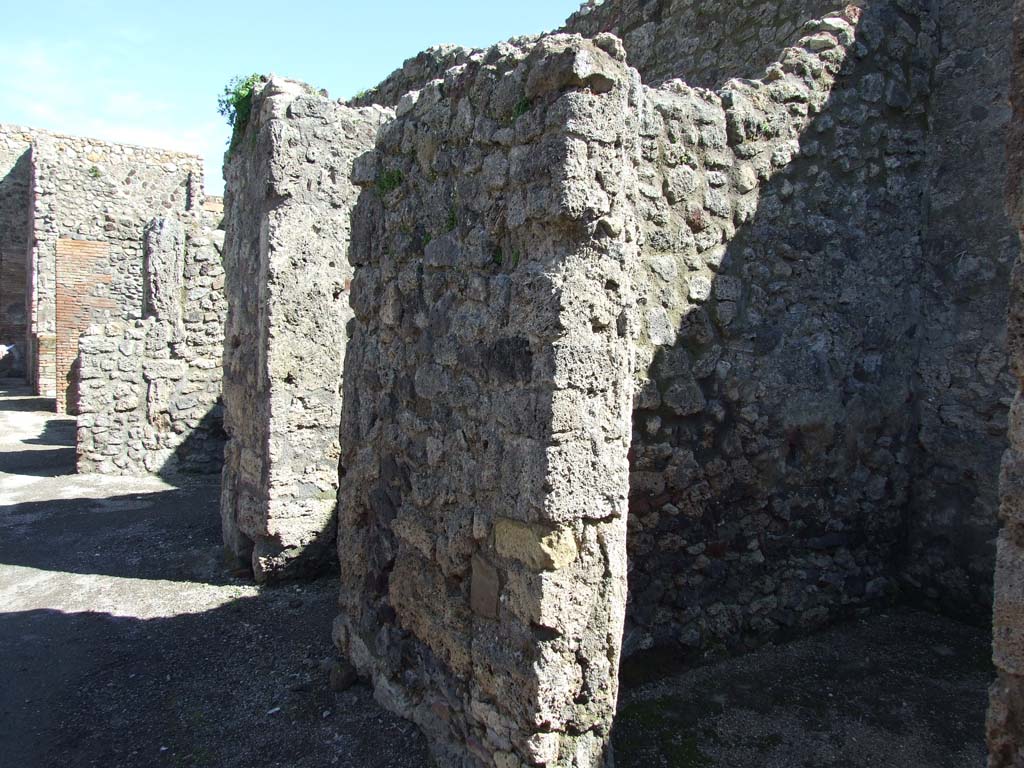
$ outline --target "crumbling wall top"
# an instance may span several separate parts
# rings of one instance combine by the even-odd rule
[[[783,49],[801,37],[803,24],[848,5],[840,0],[750,0],[746,2],[707,2],[703,0],[588,0],[565,24],[563,30],[590,36],[608,31],[620,37],[627,51],[630,65],[636,67],[647,84],[657,84],[673,78],[681,78],[691,86],[716,88],[732,77],[758,78],[770,63],[778,59]]]

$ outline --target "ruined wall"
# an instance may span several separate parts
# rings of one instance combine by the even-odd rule
[[[916,397],[919,447],[908,524],[910,550],[906,570],[908,594],[936,608],[988,623],[991,607],[999,459],[1006,447],[1006,418],[1014,387],[1005,355],[1005,313],[1011,269],[1018,251],[1017,237],[1005,214],[1001,190],[1005,173],[1005,129],[1009,118],[1010,20],[1012,0],[944,0],[933,5],[938,34],[929,113],[929,134],[926,159],[926,208],[923,229],[924,269],[919,279],[926,306],[920,329],[921,351]]]
[[[225,173],[227,179],[225,268],[229,308],[224,359],[226,426],[230,438],[225,455],[221,505],[225,544],[238,559],[251,562],[258,581],[316,573],[334,558],[335,500],[338,481],[338,428],[341,406],[341,379],[347,322],[351,316],[348,293],[351,269],[346,260],[350,215],[358,191],[350,180],[353,159],[371,147],[378,127],[388,113],[378,108],[352,109],[338,104],[295,82],[273,77],[255,97],[249,123],[228,156]]]
[[[365,186],[354,215],[352,248],[354,328],[345,362],[338,548],[343,584],[335,640],[362,673],[373,678],[378,699],[425,728],[443,765],[600,766],[614,705],[625,587],[625,538],[632,334],[630,271],[637,263],[637,231],[632,209],[635,140],[630,109],[639,97],[638,80],[606,51],[623,56],[616,40],[603,40],[606,52],[577,38],[554,37],[532,47],[501,44],[400,102],[396,121],[383,130],[374,153],[356,164],[355,179]]]
[[[29,135],[16,129],[0,125],[0,344],[18,344],[24,356],[26,333],[26,268],[31,228],[30,218],[31,140]],[[7,371],[12,375],[24,374],[22,369]]]
[[[843,0],[744,0],[737,2],[703,2],[698,0],[588,0],[566,23],[564,31],[590,36],[609,31],[622,39],[628,53],[630,65],[638,69],[645,84],[655,85],[677,77],[694,87],[718,88],[731,78],[759,78],[769,64],[779,59],[783,49],[801,37],[803,23],[843,9]]]
[[[100,296],[113,302],[118,309],[94,313],[92,321],[140,319],[142,311],[143,230],[153,217],[184,212],[202,199],[202,160],[192,155],[59,135],[32,129],[18,129],[32,137],[32,189],[33,243],[29,265],[29,326],[31,363],[30,377],[39,393],[57,398],[62,408],[70,381],[58,381],[54,365],[57,314],[56,309],[57,242],[61,239],[92,241],[109,244],[109,262],[105,271],[112,277]]]
[[[544,533],[551,553],[568,540],[559,528],[523,529],[500,519],[521,506],[508,479],[529,476],[533,466],[520,447],[507,459],[508,434],[535,406],[518,404],[551,337],[531,331],[526,344],[508,345],[505,327],[546,312],[550,304],[515,289],[520,264],[549,246],[520,248],[518,230],[548,198],[537,179],[575,185],[593,162],[598,181],[568,197],[593,217],[596,236],[630,242],[623,277],[610,280],[635,327],[629,511],[629,591],[624,648],[739,649],[910,596],[969,613],[985,606],[992,505],[968,484],[950,494],[953,474],[974,472],[983,484],[1002,417],[997,278],[1007,242],[990,197],[956,198],[957,188],[991,189],[1000,167],[988,151],[1000,138],[999,85],[965,73],[973,55],[999,69],[994,10],[965,26],[965,9],[903,0],[851,5],[808,21],[824,7],[783,5],[744,4],[703,25],[723,33],[718,70],[677,38],[691,31],[677,14],[715,12],[649,3],[624,48],[652,82],[689,71],[715,91],[673,81],[637,90],[623,119],[606,111],[604,126],[630,160],[618,173],[600,150],[548,156],[543,146],[520,147],[563,130],[579,140],[577,121],[545,115],[514,74],[566,42],[555,36],[470,53],[443,76],[398,99],[396,123],[382,132],[373,158],[356,164],[356,178],[364,184],[353,239],[355,329],[346,369],[339,504],[342,605],[336,640],[389,706],[418,721],[435,740],[486,764],[574,764],[560,736],[558,752],[531,752],[532,678],[516,678],[516,691],[494,688],[490,618],[506,637],[518,637],[522,601],[501,553]],[[558,492],[560,480],[586,494],[591,457],[580,456],[554,474],[526,481],[535,493]],[[949,254],[965,247],[972,253],[979,280],[956,285]],[[595,30],[618,18],[638,19],[625,2],[593,9]],[[518,660],[546,658],[548,636],[535,632],[518,646]],[[495,299],[495,266],[513,277],[510,299]],[[951,354],[969,353],[977,366],[960,380],[934,372],[965,369]],[[957,230],[949,206],[959,198],[976,218]],[[771,51],[777,59],[752,80],[746,65]],[[571,67],[602,67],[586,44]],[[494,377],[489,366],[505,359],[518,378]],[[761,17],[777,19],[765,34],[746,34]],[[619,57],[619,42],[605,36],[600,47]],[[971,411],[955,430],[937,423]],[[571,237],[548,221],[544,237]],[[530,620],[561,638],[563,627]],[[577,575],[573,589],[590,589],[586,575]],[[973,305],[965,298],[987,290],[991,296]],[[731,66],[746,78],[721,81]],[[986,159],[966,172],[972,151]],[[608,86],[591,80],[591,98]]]
[[[482,51],[449,44],[432,47],[407,60],[379,84],[354,96],[347,102],[349,106],[370,106],[375,104],[394,108],[403,96],[412,91],[418,91],[426,84],[436,79],[442,79],[450,68],[465,64],[473,58],[479,59],[483,55]]]
[[[224,321],[226,312],[221,254],[224,233],[214,229],[212,220],[201,214],[157,219],[148,226],[145,238],[145,320],[116,321],[90,326],[77,342],[80,355],[79,415],[77,422],[78,471],[82,473],[131,474],[220,471],[223,455],[223,417],[220,403]]]
[[[914,282],[921,269],[920,217],[930,25],[926,15],[906,2],[901,12],[884,3],[863,13],[855,7],[804,27],[805,36],[758,80],[729,81],[716,93],[670,84],[651,92],[642,127],[645,164],[640,175],[646,281],[640,292],[643,321],[634,416],[630,516],[630,598],[626,646],[628,653],[657,645],[687,649],[750,647],[774,635],[800,633],[895,594],[913,452],[910,400],[916,353],[913,336],[920,299]]]
[[[1001,344],[1008,268],[1016,245],[999,205],[1007,70],[1006,0],[995,3],[854,3],[845,11],[856,27],[849,58],[825,104],[812,108],[793,151],[777,143],[786,168],[771,181],[757,180],[755,212],[728,176],[749,170],[744,130],[769,143],[802,120],[794,104],[757,118],[761,125],[726,124],[705,104],[696,148],[671,136],[655,156],[645,199],[655,208],[648,256],[663,298],[650,297],[649,332],[660,339],[634,417],[631,602],[627,650],[668,641],[699,648],[812,625],[867,602],[898,595],[957,615],[984,620],[990,606],[995,522],[995,473],[1010,389]],[[751,3],[723,4],[609,2],[585,7],[567,23],[570,30],[621,32],[629,59],[650,83],[679,75],[690,85],[717,86],[727,112],[734,85],[720,85],[728,76],[754,77],[768,57],[804,33],[840,32],[806,20],[841,3]],[[685,195],[707,221],[687,221],[681,236],[666,230],[658,185],[671,208]],[[683,256],[694,240],[700,252],[712,241],[712,263],[698,276]],[[724,159],[698,146],[723,134]],[[695,380],[675,378],[692,360]],[[693,172],[693,158],[705,163],[706,179]],[[686,310],[690,279],[697,282]]]
[[[1011,369],[1017,381],[1017,389],[1008,420],[1009,447],[1004,456],[999,483],[1001,528],[998,538],[995,578],[993,621],[993,658],[998,676],[990,689],[990,704],[987,723],[990,768],[1014,768],[1024,763],[1024,256],[1019,256],[1012,273],[1008,319],[1007,345]],[[1019,234],[1024,232],[1024,1],[1016,0],[1014,12],[1010,92],[1012,108],[1007,147],[1008,171],[1006,186],[1007,211]]]

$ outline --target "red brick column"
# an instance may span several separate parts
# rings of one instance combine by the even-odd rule
[[[75,371],[75,362],[78,356],[78,338],[90,324],[103,320],[109,309],[117,312],[117,305],[105,293],[105,286],[111,282],[109,254],[110,246],[105,242],[62,239],[57,242],[56,257],[56,342],[55,346],[56,392],[56,412],[74,414],[77,410],[77,375]]]

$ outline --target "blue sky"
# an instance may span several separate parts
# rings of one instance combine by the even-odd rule
[[[207,191],[218,195],[222,189],[220,166],[229,129],[216,111],[216,98],[232,75],[271,72],[303,80],[328,91],[333,98],[346,98],[379,82],[405,59],[436,43],[484,46],[515,35],[535,33],[555,28],[580,5],[578,0],[518,0],[512,3],[489,3],[471,0],[324,2],[251,0],[245,3],[188,0],[40,2],[9,3],[4,13],[6,34],[0,48],[0,121],[105,139],[191,151],[203,155],[207,165]]]

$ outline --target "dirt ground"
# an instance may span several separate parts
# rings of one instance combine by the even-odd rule
[[[379,709],[366,686],[332,693],[324,667],[333,659],[330,631],[337,590],[335,579],[265,590],[223,571],[219,547],[218,478],[192,478],[172,483],[157,478],[131,479],[74,475],[74,421],[41,411],[50,405],[9,384],[0,388],[0,700],[0,765],[4,768],[56,767],[187,766],[254,768],[276,766],[371,766],[411,768],[429,764],[424,741],[414,726]]]
[[[994,678],[988,632],[921,612],[895,609],[800,640],[713,664],[627,690],[621,695],[614,737],[618,768],[985,768],[984,725],[988,683]]]
[[[0,768],[162,766],[233,768],[340,766],[399,768],[430,765],[425,743],[414,726],[379,709],[364,685],[337,694],[329,689],[326,668],[334,658],[329,635],[336,591],[334,580],[262,589],[225,571],[220,556],[217,478],[132,479],[74,475],[73,421],[47,412],[53,403],[28,396],[26,388],[0,381]],[[623,691],[614,739],[618,768],[980,768],[985,764],[982,727],[990,669],[988,633],[924,614],[895,610],[798,642],[710,665]]]

